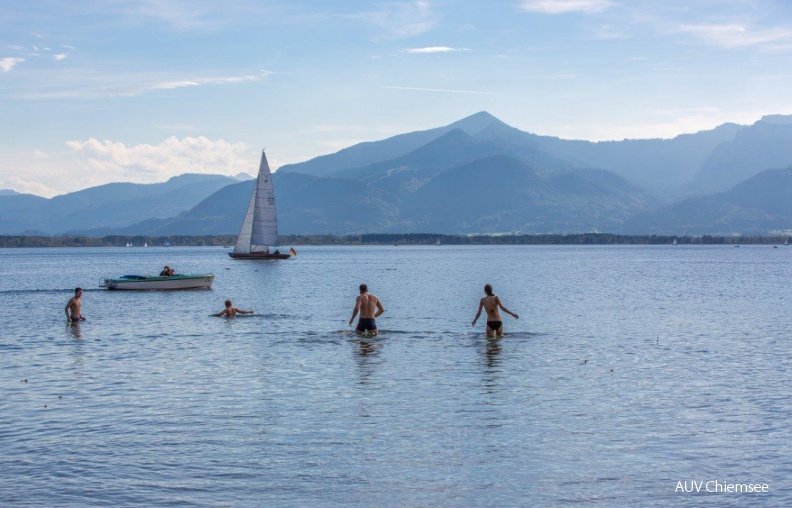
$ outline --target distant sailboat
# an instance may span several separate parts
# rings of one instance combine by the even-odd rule
[[[146,243],[145,241],[143,247],[148,247],[147,241]]]
[[[672,243],[672,245],[676,246],[677,245],[678,245],[677,239],[675,237]]]
[[[245,217],[233,251],[228,253],[233,259],[286,259],[292,256],[288,253],[281,253],[277,250],[270,252],[270,247],[278,244],[278,237],[277,218],[273,183],[265,153],[262,149],[261,161],[255,188],[253,190]],[[293,248],[289,251],[294,254]]]
[[[438,236],[436,243],[437,246],[440,246],[441,244],[440,239]]]
[[[789,244],[789,238],[787,237],[784,243],[784,245],[788,246]]]

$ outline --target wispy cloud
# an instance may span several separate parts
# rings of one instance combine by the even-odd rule
[[[39,149],[35,149],[33,153],[33,157],[36,159],[49,159],[49,155],[45,152]]]
[[[403,52],[413,54],[428,54],[437,53],[460,52],[465,52],[471,50],[464,48],[456,48],[444,46],[431,46],[433,47],[413,48],[404,49]]]
[[[612,40],[623,39],[629,37],[624,27],[611,25],[602,25],[592,30],[590,36],[592,39],[599,40]]]
[[[67,54],[63,53],[59,53],[52,56],[52,60],[55,61],[61,61],[67,58]]]
[[[91,169],[114,178],[123,177],[139,182],[157,182],[184,173],[193,173],[234,175],[243,171],[249,171],[255,164],[255,155],[245,143],[233,143],[222,140],[210,140],[203,136],[178,138],[173,136],[156,145],[142,144],[128,146],[122,142],[106,140],[100,141],[94,138],[84,141],[70,140],[66,144],[72,151],[85,157]]]
[[[479,91],[462,90],[448,89],[430,88],[416,87],[394,86],[384,86],[381,88],[397,90],[418,91],[434,92],[451,93],[470,94],[491,95],[495,95],[495,92]]]
[[[179,0],[132,0],[118,4],[122,14],[129,19],[142,19],[155,20],[178,29],[207,28],[214,26],[218,18],[217,13],[212,12],[210,4],[202,2]]]
[[[159,129],[173,131],[197,131],[198,129],[194,126],[186,124],[181,124],[161,125],[155,124],[154,127]]]
[[[607,9],[613,5],[611,1],[607,0],[524,0],[520,6],[521,9],[530,12],[535,12],[547,14],[561,14],[577,12],[590,13],[600,12]]]
[[[670,115],[674,116],[696,114],[716,113],[721,111],[721,108],[715,107],[693,107],[689,108],[681,108],[659,109],[655,109],[648,112],[655,115],[666,116]]]
[[[740,23],[731,23],[729,24],[684,24],[677,27],[677,32],[687,33],[707,43],[725,48],[736,48],[778,42],[792,38],[792,27],[784,26],[768,28],[756,28]]]
[[[61,81],[51,83],[40,89],[27,89],[20,91],[18,98],[32,100],[83,99],[114,97],[134,97],[157,92],[165,92],[190,87],[229,85],[261,81],[274,73],[270,71],[262,71],[256,74],[219,77],[198,77],[194,78],[165,80],[147,75],[123,75],[92,72],[82,73],[75,71],[61,78]]]
[[[434,15],[428,2],[423,0],[408,2],[389,2],[381,4],[379,10],[352,15],[350,18],[362,20],[367,26],[370,31],[374,32],[377,39],[403,39],[416,36],[428,32],[435,24]]]
[[[131,92],[126,95],[139,95],[147,91],[160,90],[170,90],[187,87],[193,87],[210,84],[220,85],[227,84],[234,84],[259,81],[273,73],[265,70],[260,73],[251,75],[224,77],[213,77],[199,78],[191,80],[170,81],[152,84],[136,92]]]
[[[9,72],[12,68],[21,63],[25,61],[25,58],[13,57],[7,57],[0,60],[0,69],[4,72]]]

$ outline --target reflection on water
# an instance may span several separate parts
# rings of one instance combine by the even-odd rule
[[[82,333],[80,323],[66,323],[66,327],[69,333],[73,338],[78,339],[82,339]]]
[[[501,342],[502,338],[496,338],[494,339],[488,339],[486,342],[486,364],[489,369],[493,369],[499,365],[500,361],[499,356],[502,350],[501,346]]]
[[[359,373],[360,384],[365,385],[369,384],[374,373],[382,361],[379,357],[380,350],[384,343],[382,340],[369,340],[361,339],[355,341],[356,345],[356,361]]]

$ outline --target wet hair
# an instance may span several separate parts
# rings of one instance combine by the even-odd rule
[[[363,293],[368,291],[367,285],[365,284],[361,284],[359,287],[360,292]]]
[[[74,291],[75,293],[75,294],[80,291],[82,291],[82,288],[81,287],[77,287],[77,289],[76,287]]]
[[[230,307],[232,305],[232,301],[231,300],[227,300],[224,302],[226,307]]]
[[[493,289],[491,284],[487,284],[484,286],[484,290],[487,295],[490,296],[493,294]]]

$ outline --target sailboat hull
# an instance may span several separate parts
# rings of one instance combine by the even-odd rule
[[[231,258],[236,259],[268,260],[287,259],[292,256],[289,254],[278,254],[258,252],[252,253],[243,253],[229,252],[228,254]]]

